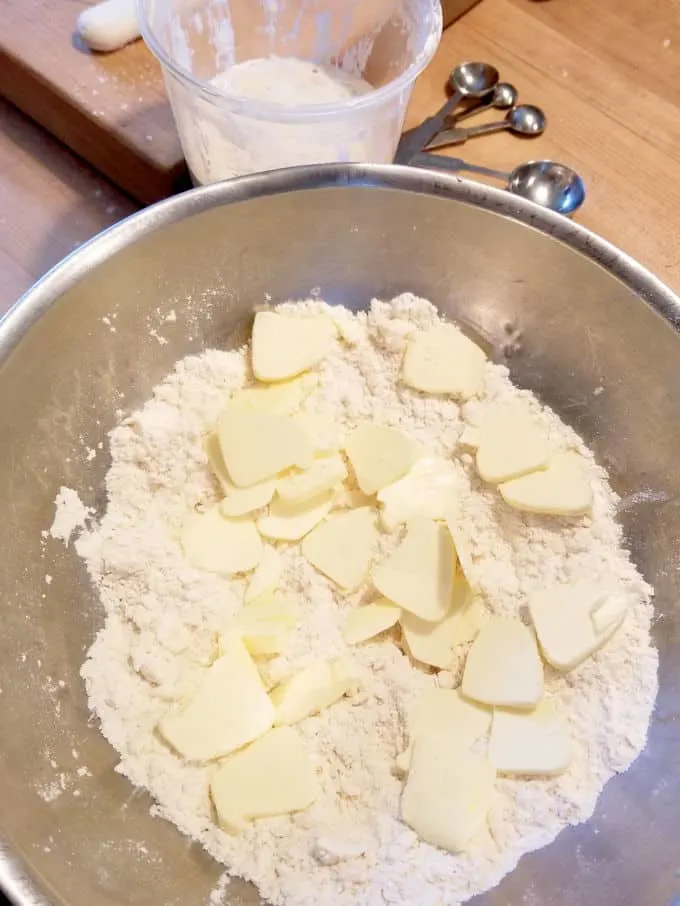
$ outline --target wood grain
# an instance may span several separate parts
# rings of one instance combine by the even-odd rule
[[[444,99],[447,73],[458,60],[484,58],[498,66],[504,78],[517,83],[521,99],[542,105],[550,120],[545,136],[530,141],[503,134],[472,140],[450,152],[476,163],[507,170],[526,159],[553,158],[574,166],[584,174],[589,194],[585,205],[575,218],[641,261],[676,290],[680,290],[680,258],[676,252],[676,236],[680,234],[680,101],[676,89],[680,75],[680,0],[545,0],[484,0],[447,31],[434,61],[418,81],[409,111],[409,127],[434,111]],[[36,128],[6,107],[0,107],[0,310],[63,255],[94,232],[133,209],[132,204]],[[43,27],[43,46],[54,40],[54,25]],[[70,0],[69,29],[82,3]],[[96,58],[89,64],[106,68],[107,58]],[[145,134],[144,117],[138,122],[138,136]],[[486,114],[477,121],[499,117],[498,112]],[[43,0],[46,10],[53,4]]]
[[[2,26],[0,30],[0,93],[130,194],[144,203],[155,201],[189,185],[180,145],[166,98],[160,69],[142,42],[137,42],[112,54],[92,54],[73,36],[78,13],[89,4],[83,0],[2,0]]]

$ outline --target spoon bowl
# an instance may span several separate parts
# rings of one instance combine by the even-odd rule
[[[498,82],[490,95],[485,96],[470,106],[461,113],[457,115],[453,114],[447,120],[447,126],[452,127],[483,111],[492,109],[507,110],[515,106],[518,99],[518,92],[515,86],[510,83],[504,82]]]
[[[449,83],[453,93],[463,97],[480,98],[490,94],[495,88],[499,79],[499,73],[497,69],[488,63],[480,62],[466,62],[455,67],[449,77]]]
[[[508,123],[508,128],[514,133],[519,135],[538,136],[544,132],[547,124],[546,116],[540,108],[530,104],[523,104],[512,108],[506,115],[506,119]]]
[[[572,169],[562,164],[546,160],[527,162],[515,168],[508,177],[508,189],[511,193],[525,198],[544,207],[568,216],[580,207],[585,199],[585,186],[580,176]]]

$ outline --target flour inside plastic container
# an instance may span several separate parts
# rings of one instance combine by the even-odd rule
[[[549,584],[598,579],[625,588],[633,603],[622,627],[606,646],[569,675],[546,669],[546,692],[564,711],[575,751],[568,771],[554,778],[498,779],[486,827],[474,837],[466,853],[452,855],[423,842],[399,818],[403,783],[393,764],[407,742],[406,714],[420,691],[434,684],[455,686],[461,678],[455,667],[439,675],[418,667],[389,637],[351,648],[362,678],[362,695],[341,701],[298,724],[321,783],[321,797],[311,808],[295,815],[257,821],[236,837],[215,826],[207,790],[215,765],[186,764],[153,731],[161,716],[196,689],[224,620],[240,609],[246,581],[202,572],[187,564],[177,540],[179,526],[196,505],[218,499],[202,444],[232,392],[250,384],[247,350],[210,350],[180,361],[143,407],[110,433],[111,467],[107,476],[108,509],[100,524],[81,534],[76,546],[99,590],[107,616],[82,668],[90,703],[105,736],[120,754],[119,771],[155,797],[154,812],[200,843],[233,874],[254,882],[267,902],[289,906],[379,906],[383,904],[456,905],[498,883],[525,852],[547,845],[565,826],[587,820],[607,779],[626,769],[644,747],[657,687],[657,656],[650,639],[651,591],[629,559],[615,515],[616,499],[605,474],[573,431],[528,393],[513,386],[504,367],[487,362],[482,397],[462,408],[450,399],[422,396],[397,380],[408,334],[439,321],[431,303],[406,293],[389,302],[375,301],[359,315],[315,300],[285,305],[290,314],[327,313],[338,329],[330,353],[318,368],[319,383],[302,408],[328,417],[343,432],[367,421],[399,428],[428,453],[453,458],[458,474],[462,528],[476,564],[488,613],[518,615],[531,593]],[[502,399],[523,399],[553,440],[577,448],[587,464],[594,492],[593,513],[576,519],[549,519],[513,511],[476,475],[471,457],[456,445],[466,420],[478,420],[488,406]],[[292,544],[285,552],[281,588],[298,599],[302,613],[285,652],[270,662],[271,681],[320,658],[347,654],[341,628],[349,609],[366,598],[367,586],[346,595],[312,567]]]

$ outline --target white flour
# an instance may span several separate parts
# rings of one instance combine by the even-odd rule
[[[290,121],[293,110],[321,104],[339,104],[372,91],[374,87],[360,77],[336,68],[298,59],[272,56],[244,61],[229,68],[212,79],[212,85],[228,94],[279,105],[283,115],[266,118],[231,112],[227,102],[216,108],[198,102],[179,111],[179,127],[188,163],[196,180],[203,184],[240,175],[296,165],[344,161],[388,162],[392,159],[395,138],[399,131],[398,111],[384,105],[348,115],[344,112],[305,121]]]
[[[77,546],[99,588],[107,619],[82,667],[91,703],[105,735],[121,755],[119,771],[156,798],[156,812],[202,843],[232,873],[254,881],[269,902],[291,906],[455,905],[499,882],[524,853],[549,843],[563,827],[588,819],[605,781],[631,763],[643,748],[656,691],[657,657],[650,641],[651,593],[621,546],[621,532],[614,518],[616,499],[603,473],[573,432],[534,401],[534,407],[557,441],[578,447],[590,463],[595,496],[593,515],[570,521],[527,516],[511,510],[477,480],[469,462],[459,459],[465,525],[490,611],[517,613],[531,591],[553,581],[608,578],[629,592],[633,605],[624,625],[608,645],[578,669],[564,677],[546,669],[547,690],[565,709],[576,753],[568,772],[554,779],[499,779],[487,832],[479,835],[468,853],[455,856],[424,844],[398,818],[402,783],[393,774],[394,757],[405,745],[404,714],[416,693],[437,679],[415,668],[390,640],[352,649],[365,676],[362,698],[342,701],[299,725],[317,765],[324,794],[312,808],[300,815],[257,822],[239,837],[228,836],[214,825],[206,789],[214,767],[188,765],[169,751],[152,730],[174,701],[194,689],[213,647],[213,633],[239,608],[243,582],[199,572],[186,564],[174,534],[195,503],[217,497],[200,439],[223,409],[227,394],[248,382],[246,351],[212,351],[182,360],[145,406],[111,433],[112,464],[107,480],[109,506],[100,526],[80,537]],[[455,402],[425,397],[395,383],[407,332],[437,319],[433,306],[406,293],[391,303],[372,302],[370,312],[354,316],[344,309],[329,309],[343,336],[320,370],[320,384],[304,407],[330,414],[335,424],[349,429],[364,420],[398,426],[433,453],[452,454],[463,422]],[[272,675],[345,650],[339,628],[344,615],[366,590],[345,598],[292,548],[287,551],[284,584],[301,595],[303,613],[286,656],[271,663]],[[505,367],[488,364],[485,397],[464,412],[472,421],[491,400],[512,395],[534,399],[510,384]],[[301,310],[326,309],[322,302],[307,302]],[[454,683],[451,673],[441,675],[442,686]]]

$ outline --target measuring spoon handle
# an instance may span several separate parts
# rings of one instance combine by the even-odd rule
[[[421,168],[440,170],[451,172],[469,172],[493,177],[505,181],[508,179],[508,174],[503,172],[477,165],[471,164],[462,159],[423,152],[415,155],[410,161],[410,165]]]
[[[453,145],[460,144],[474,137],[496,133],[509,128],[509,123],[506,121],[500,121],[495,123],[489,123],[467,128],[454,128],[442,131],[429,142],[426,147],[427,150]]]
[[[400,140],[395,154],[394,163],[399,164],[407,164],[412,156],[422,150],[442,129],[448,115],[454,111],[463,96],[458,92],[454,92],[447,102],[442,106],[438,112],[424,120],[419,126],[404,133]]]

